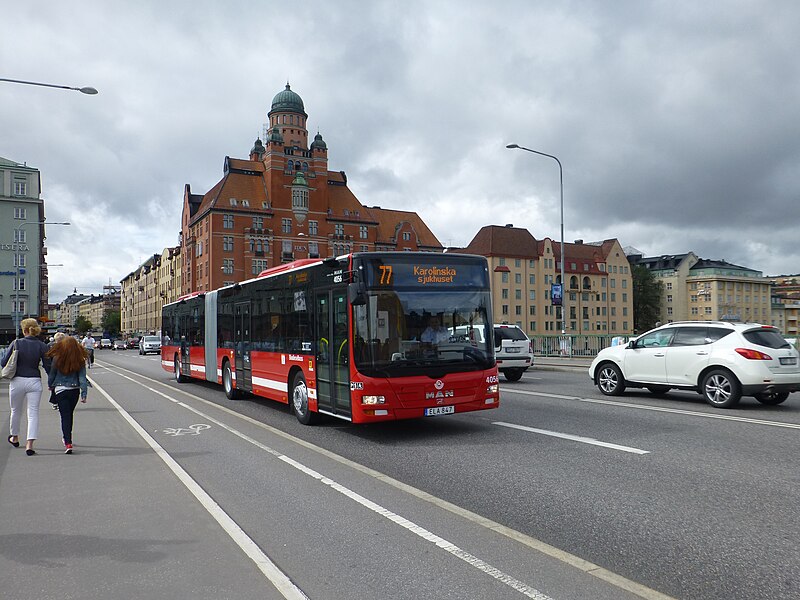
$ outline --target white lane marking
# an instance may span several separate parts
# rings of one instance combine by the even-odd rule
[[[258,546],[238,525],[184,469],[159,445],[157,441],[144,430],[134,418],[121,407],[101,386],[93,383],[94,389],[98,390],[118,411],[121,415],[132,427],[151,447],[168,467],[197,499],[206,510],[220,525],[286,599],[293,600],[308,600],[307,596],[269,558]]]
[[[564,439],[584,443],[608,448],[636,454],[647,454],[651,452],[635,448],[601,441],[590,438],[541,429],[534,428],[526,426],[503,422],[493,422],[493,424],[501,426]]]
[[[661,407],[647,406],[630,403],[608,400],[588,398],[582,398],[573,396],[516,390],[511,390],[513,393],[557,399],[569,400],[589,403],[623,407],[628,408],[693,416],[704,418],[733,421],[784,428],[795,429],[800,429],[800,424],[766,420],[720,414],[712,414],[701,412]]]
[[[452,543],[407,519],[387,509],[299,462],[197,409],[153,388],[136,381],[130,377],[120,374],[118,375],[200,416],[270,454],[289,465],[326,485],[368,509],[380,515],[474,567],[524,595],[535,600],[552,600],[552,598],[496,568]],[[115,403],[120,411],[124,410]],[[143,433],[143,428],[137,427]]]
[[[140,384],[139,382],[118,372],[124,371],[189,398],[268,432],[339,463],[458,516],[473,523],[502,535],[533,550],[562,562],[588,575],[595,577],[645,600],[675,600],[675,599],[542,541],[506,526],[391,477],[381,472],[344,457],[329,450],[217,403],[208,400],[167,383],[113,364],[118,375]]]
[[[207,424],[195,424],[189,426],[186,428],[181,427],[179,428],[168,428],[162,431],[164,434],[169,435],[174,437],[178,436],[187,435],[199,435],[201,430],[206,430],[211,428],[211,426]]]

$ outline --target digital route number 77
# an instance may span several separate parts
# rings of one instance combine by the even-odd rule
[[[380,273],[380,285],[391,285],[392,279],[392,265],[379,265]]]

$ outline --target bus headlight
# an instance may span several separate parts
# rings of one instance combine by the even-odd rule
[[[489,394],[498,394],[499,392],[499,384],[492,384],[487,387],[486,393]]]
[[[362,397],[362,404],[366,405],[370,405],[385,404],[385,396],[379,395],[366,395]]]

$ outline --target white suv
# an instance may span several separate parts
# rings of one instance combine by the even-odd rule
[[[670,323],[641,335],[627,344],[606,348],[600,351],[589,368],[589,376],[603,394],[613,396],[622,394],[626,387],[643,387],[655,394],[664,394],[673,388],[698,391],[713,407],[724,408],[735,406],[743,395],[753,396],[763,404],[776,405],[785,401],[790,393],[800,390],[800,354],[791,344],[787,343],[776,328],[759,324],[706,321]]]
[[[161,345],[161,338],[158,336],[141,336],[139,343],[139,355],[145,355],[151,352],[160,353]]]
[[[494,339],[496,360],[498,369],[508,381],[518,381],[526,370],[532,366],[534,361],[531,342],[522,329],[515,325],[505,324],[494,324]]]

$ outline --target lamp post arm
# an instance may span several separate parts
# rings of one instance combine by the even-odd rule
[[[0,78],[0,81],[5,82],[17,83],[21,84],[55,88],[61,89],[74,90],[89,95],[99,94],[96,88],[90,87],[72,87],[68,86],[35,82],[3,78]]]

